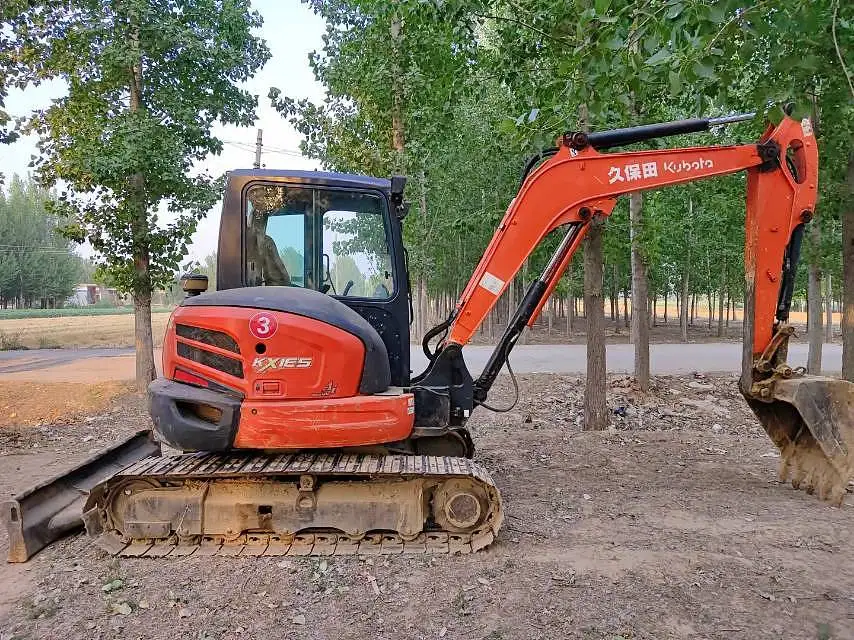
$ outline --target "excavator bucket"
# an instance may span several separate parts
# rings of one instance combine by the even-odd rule
[[[160,455],[160,445],[154,441],[150,430],[144,430],[102,451],[65,473],[25,490],[0,506],[0,512],[9,536],[8,562],[24,562],[44,547],[77,528],[82,527],[82,511],[90,490],[126,467],[148,456]]]
[[[823,377],[805,376],[776,380],[770,402],[747,398],[748,403],[781,453],[780,478],[784,482],[790,479],[794,488],[803,489],[835,504],[841,504],[850,481],[854,478],[854,384],[843,380]]]

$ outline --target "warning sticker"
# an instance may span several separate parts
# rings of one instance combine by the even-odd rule
[[[803,118],[801,123],[804,136],[813,136],[813,128],[811,122],[809,118]]]
[[[503,280],[488,272],[486,272],[482,277],[479,283],[480,286],[495,295],[499,295],[505,283]]]

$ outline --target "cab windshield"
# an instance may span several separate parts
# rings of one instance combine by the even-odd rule
[[[294,286],[310,288],[338,296],[386,299],[394,295],[391,260],[385,222],[385,200],[381,195],[364,192],[283,185],[257,184],[249,187],[245,197],[245,279],[248,286]]]

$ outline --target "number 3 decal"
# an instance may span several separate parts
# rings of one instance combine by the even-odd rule
[[[255,338],[263,340],[268,339],[274,335],[279,327],[276,319],[271,313],[265,312],[259,312],[252,316],[249,321],[249,328],[250,332]]]

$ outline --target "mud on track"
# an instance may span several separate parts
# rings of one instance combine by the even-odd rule
[[[581,379],[566,376],[528,375],[522,381],[523,401],[509,414],[476,413],[471,424],[478,447],[477,460],[489,468],[504,497],[507,519],[496,543],[486,551],[464,557],[314,558],[190,558],[171,560],[112,560],[81,535],[59,542],[26,565],[0,567],[0,637],[8,638],[201,638],[209,639],[324,638],[453,639],[650,638],[854,638],[854,508],[835,509],[777,482],[774,449],[735,392],[735,378],[659,378],[651,396],[639,397],[624,378],[611,378],[609,402],[615,429],[602,434],[580,431]],[[0,430],[0,489],[5,495],[86,455],[93,448],[147,424],[140,401],[134,398],[88,424]],[[510,400],[509,382],[502,378],[492,400],[498,405]],[[123,582],[109,593],[102,588],[115,579]],[[5,532],[0,535],[0,554],[6,552]]]

